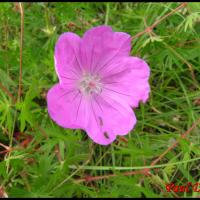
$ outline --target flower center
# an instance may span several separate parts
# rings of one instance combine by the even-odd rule
[[[79,83],[79,88],[82,93],[86,95],[89,95],[94,93],[98,94],[101,93],[102,89],[102,83],[100,81],[100,77],[96,75],[84,74],[81,79]]]

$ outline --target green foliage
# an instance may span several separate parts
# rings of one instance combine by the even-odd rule
[[[149,100],[145,105],[141,104],[135,111],[138,121],[135,128],[129,135],[125,136],[127,143],[118,139],[114,144],[106,147],[93,144],[83,131],[64,129],[56,125],[48,116],[45,97],[49,88],[58,81],[54,68],[54,44],[61,33],[71,31],[81,35],[88,29],[96,25],[107,24],[112,26],[115,31],[126,32],[133,36],[142,31],[166,14],[177,7],[180,3],[110,3],[24,3],[24,14],[23,77],[23,92],[21,102],[14,103],[0,86],[0,143],[13,148],[9,153],[1,153],[6,149],[0,146],[0,186],[9,197],[144,197],[195,197],[199,195],[194,192],[184,193],[168,193],[164,184],[173,182],[177,185],[186,185],[188,181],[194,183],[199,182],[200,175],[199,170],[199,160],[189,160],[200,157],[199,143],[200,145],[199,126],[195,126],[186,139],[180,139],[180,134],[185,132],[200,115],[200,83],[200,3],[190,3],[183,9],[179,10],[156,26],[151,33],[146,33],[134,40],[131,54],[141,57],[146,60],[151,68],[151,94]],[[17,99],[19,68],[20,32],[20,14],[17,6],[12,3],[0,3],[0,83]],[[176,141],[180,142],[176,148],[170,151],[158,164],[166,164],[157,170],[151,169],[152,176],[146,176],[138,174],[131,176],[124,176],[122,171],[114,167],[133,167],[150,166],[151,162]],[[83,181],[83,177],[98,176],[104,176],[113,173],[117,176],[106,179],[101,179],[91,182]],[[99,166],[109,167],[109,170],[99,170]]]

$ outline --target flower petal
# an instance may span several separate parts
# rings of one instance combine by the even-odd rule
[[[150,86],[148,81],[149,79],[150,73],[150,69],[146,62],[143,60],[137,57],[124,57],[117,60],[113,61],[113,63],[106,69],[102,72],[103,79],[102,79],[104,83],[104,91],[111,92],[112,94],[112,98],[118,98],[119,96],[128,102],[130,106],[137,107],[140,101],[144,102],[144,104],[147,100],[149,96],[150,90]]]
[[[60,84],[57,84],[51,88],[48,92],[47,97],[47,105],[49,114],[54,121],[59,125],[65,128],[71,128],[73,129],[78,128],[83,129],[88,121],[88,105],[81,93],[77,90],[73,88],[68,86],[64,86]]]
[[[80,76],[81,68],[79,61],[78,54],[79,47],[81,39],[78,35],[75,34],[70,32],[66,32],[66,33],[61,34],[55,46],[55,56],[54,54],[55,65],[56,71],[59,78],[60,82],[68,82],[72,81]]]
[[[129,131],[133,128],[136,123],[136,118],[133,111],[132,110],[127,104],[122,105],[108,97],[96,96],[91,103],[91,114],[89,118],[89,122],[87,128],[86,129],[87,133],[92,140],[97,143],[103,145],[107,145],[111,143],[115,140],[117,135],[125,135],[129,133]]]
[[[131,46],[131,36],[125,33],[119,32],[113,32],[111,27],[107,26],[97,26],[87,31],[84,35],[81,42],[80,47],[80,59],[83,67],[86,71],[95,72],[97,73],[99,69],[106,67],[112,60],[113,59],[119,56],[128,56],[130,52]]]

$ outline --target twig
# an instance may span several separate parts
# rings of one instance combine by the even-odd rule
[[[21,25],[20,40],[20,62],[19,75],[19,79],[18,94],[18,101],[20,101],[20,98],[22,94],[22,59],[23,43],[24,27],[24,11],[22,3],[19,3],[19,7],[21,16]]]
[[[200,39],[194,39],[192,40],[188,40],[181,43],[174,44],[176,45],[174,46],[180,47],[184,46],[184,45],[196,42],[196,43],[200,42]]]
[[[0,146],[4,148],[6,150],[0,151],[0,156],[1,154],[10,153],[12,151],[16,150],[20,150],[20,148],[13,148],[5,145],[1,143],[0,142]]]
[[[4,150],[0,152],[0,156],[1,154],[5,154],[11,151],[9,150]]]
[[[107,174],[109,175],[97,176],[88,176],[81,179],[78,179],[74,181],[75,183],[88,182],[95,181],[99,180],[106,179],[113,177],[115,177],[118,175],[116,174]],[[137,170],[129,172],[122,173],[122,175],[127,176],[139,174],[142,174],[147,176],[151,176],[150,171],[149,173],[149,169],[144,169],[142,170]]]
[[[125,143],[128,143],[128,141],[125,137],[121,136],[119,137],[119,141],[121,141]]]
[[[180,4],[182,5],[180,5],[176,8],[174,9],[170,12],[165,15],[155,22],[150,26],[145,29],[144,31],[140,32],[134,36],[132,38],[133,41],[135,39],[146,33],[148,33],[152,32],[153,28],[154,28],[168,17],[172,15],[180,9],[187,6],[188,3],[186,2],[183,3]]]
[[[151,163],[151,166],[153,166],[159,162],[164,156],[178,145],[179,141],[177,141],[166,150],[156,159]],[[181,135],[181,138],[185,138],[196,126],[200,123],[200,118],[195,122],[194,122],[192,126],[184,133]]]
[[[180,9],[187,6],[188,2],[183,2],[185,3],[181,3],[178,7],[174,9],[170,12],[165,15],[155,22],[150,26],[145,29],[144,31],[140,32],[134,36],[133,35],[132,40],[136,39],[137,38],[146,33],[153,34],[154,34],[153,32],[153,28],[154,28],[168,17],[172,15]],[[177,57],[183,61],[188,67],[191,73],[191,76],[194,82],[196,82],[194,70],[193,71],[192,65],[176,52],[170,47],[167,48],[169,48],[175,53]],[[144,21],[146,27],[146,22],[144,19]],[[164,43],[166,46],[168,45]]]
[[[75,183],[88,182],[94,181],[98,180],[107,179],[111,177],[115,177],[118,175],[116,174],[107,174],[109,175],[99,176],[89,176],[79,179],[78,179],[74,181]],[[137,170],[129,172],[122,173],[122,175],[127,176],[133,175],[140,174],[147,176],[151,176],[150,169],[143,169],[141,170]],[[168,152],[172,150],[178,145],[179,141],[177,141],[172,145],[165,151],[156,159],[149,165],[152,166],[153,166],[159,162]],[[200,118],[195,122],[194,122],[192,126],[184,133],[181,136],[181,138],[185,138],[200,122]]]
[[[55,150],[54,151],[56,155],[58,160],[60,161],[58,162],[62,162],[62,157],[59,149],[59,145],[58,144],[55,146]]]
[[[15,102],[15,98],[9,91],[5,86],[0,83],[0,87],[7,95],[8,96],[10,97],[13,103]]]
[[[1,143],[0,142],[0,146],[1,146],[7,150],[11,149],[10,148],[10,147],[5,145]]]

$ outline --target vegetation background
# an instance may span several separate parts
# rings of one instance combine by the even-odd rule
[[[193,183],[200,182],[200,119],[200,3],[100,3],[0,3],[0,10],[0,166],[0,195],[4,197],[132,197],[200,197],[200,192],[195,192],[190,188],[189,192],[180,191],[179,187],[167,193],[166,184],[185,185],[189,182]],[[133,36],[132,54],[145,59],[151,67],[151,95],[147,104],[142,104],[135,111],[138,121],[134,130],[128,135],[117,139],[115,143],[106,147],[94,144],[82,130],[76,130],[64,129],[56,125],[48,116],[45,97],[47,92],[57,81],[53,59],[55,42],[61,33],[71,31],[81,35],[90,28],[101,24],[107,24],[112,26],[114,30],[126,32]]]

